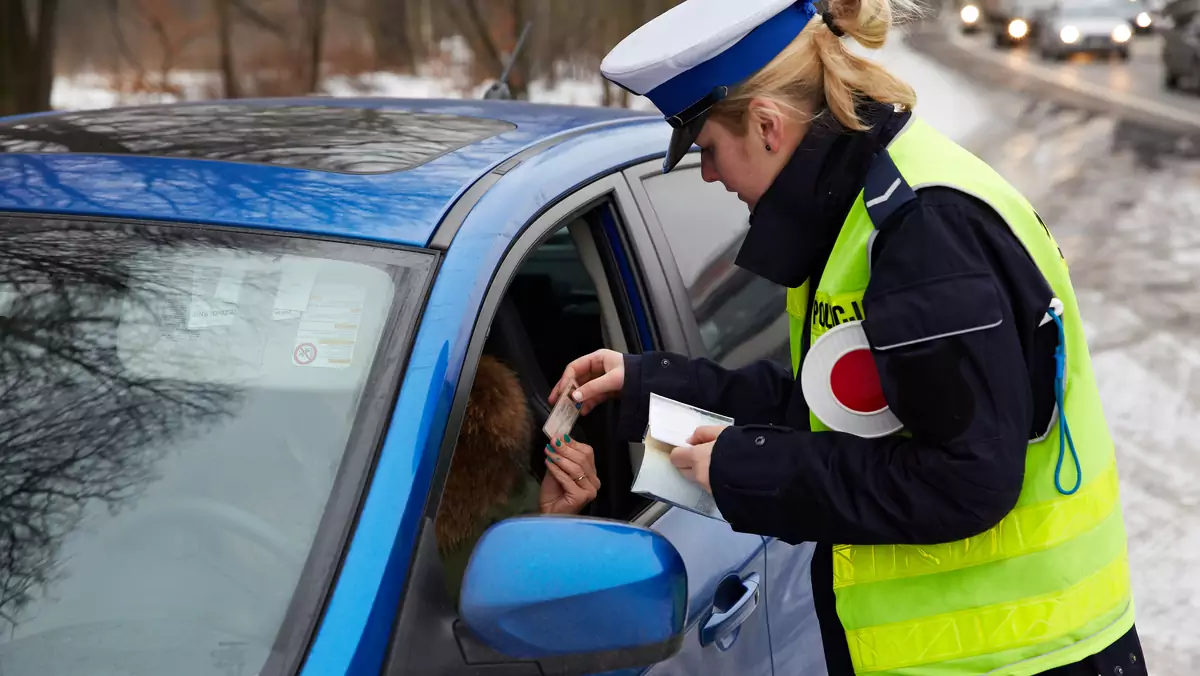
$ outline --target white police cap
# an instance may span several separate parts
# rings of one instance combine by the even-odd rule
[[[816,12],[811,0],[686,0],[639,28],[619,43],[602,61],[601,72],[605,78],[635,94],[647,96],[675,130],[664,163],[664,173],[669,172],[690,149],[701,130],[710,108],[727,95],[729,90],[768,64],[799,34]]]

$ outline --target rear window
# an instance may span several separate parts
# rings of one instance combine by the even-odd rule
[[[27,153],[82,153],[116,155],[139,155],[265,164],[351,174],[372,174],[407,170],[486,138],[514,129],[516,125],[502,120],[446,114],[336,106],[272,106],[220,103],[66,112],[17,119],[0,124],[0,152]]]
[[[206,229],[0,217],[0,672],[8,676],[217,676],[272,673],[295,660],[277,647],[301,651],[325,589],[352,511],[321,526],[328,505],[347,505],[344,490],[356,495],[368,468],[383,415],[367,409],[387,409],[435,260],[428,252]]]

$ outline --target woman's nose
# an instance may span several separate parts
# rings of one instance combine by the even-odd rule
[[[703,180],[707,183],[715,182],[720,180],[720,176],[713,166],[711,161],[707,158],[702,156],[701,161],[701,175]]]

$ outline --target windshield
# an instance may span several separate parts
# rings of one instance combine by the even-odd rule
[[[401,361],[375,357],[381,347],[408,343],[435,259],[425,252],[179,226],[165,227],[0,216],[0,672],[6,676],[219,676],[267,673],[268,660],[291,660],[271,651],[300,650],[305,641],[277,640],[289,622],[309,622],[319,607],[290,608],[297,587],[314,606],[328,582],[326,566],[317,577],[306,565],[340,470],[374,446],[347,442],[373,419],[361,413],[371,399],[372,366]]]

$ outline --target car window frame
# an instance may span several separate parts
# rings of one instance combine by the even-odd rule
[[[599,179],[572,192],[532,219],[514,240],[493,273],[488,289],[474,320],[463,364],[455,388],[455,394],[440,447],[438,461],[423,512],[423,519],[432,519],[436,514],[435,494],[439,499],[450,468],[450,459],[460,431],[469,393],[487,337],[502,300],[519,269],[542,242],[573,219],[607,202],[614,208],[622,222],[616,228],[629,239],[627,243],[633,250],[629,262],[641,279],[642,303],[648,308],[654,331],[665,349],[680,349],[682,342],[682,327],[672,322],[679,313],[674,296],[665,292],[668,286],[664,272],[646,264],[647,260],[658,263],[659,255],[628,183],[618,172]],[[656,298],[665,299],[672,312],[662,313],[663,303]],[[630,521],[643,525],[644,512]],[[623,323],[622,329],[637,331]],[[597,241],[597,246],[607,245]]]
[[[337,260],[397,266],[387,260],[387,251],[401,251],[429,256],[429,267],[414,301],[415,311],[411,322],[401,321],[401,304],[392,304],[362,389],[361,400],[311,544],[275,636],[271,652],[258,672],[262,676],[294,676],[301,671],[316,637],[357,524],[357,515],[366,496],[412,350],[413,342],[444,255],[441,251],[409,245],[270,229],[117,217],[0,210],[0,218],[65,220],[100,227],[136,227],[218,233],[236,238],[271,240],[280,246],[279,253],[316,255],[331,245],[343,250],[353,249],[370,254],[355,258],[341,257]]]
[[[670,296],[669,304],[674,306],[676,316],[684,335],[684,344],[675,350],[696,357],[705,356],[708,352],[702,338],[688,292],[669,242],[669,238],[653,206],[653,202],[645,186],[645,180],[662,174],[662,161],[648,161],[625,169],[623,173],[642,215],[645,226],[658,257],[657,261],[665,276]],[[671,171],[692,170],[699,171],[701,161],[699,152],[691,151]]]
[[[556,230],[590,210],[607,203],[619,220],[617,231],[624,236],[629,267],[640,280],[641,300],[659,344],[655,348],[679,351],[686,349],[683,327],[678,323],[679,310],[668,286],[667,275],[659,266],[658,246],[648,231],[639,205],[627,179],[619,169],[574,190],[531,218],[513,241],[496,267],[474,320],[428,492],[426,496],[418,532],[391,636],[382,675],[400,676],[416,666],[411,660],[428,659],[419,667],[444,669],[447,674],[474,673],[481,665],[466,662],[465,654],[488,656],[498,662],[511,664],[514,674],[520,673],[518,663],[490,651],[463,634],[456,608],[447,608],[444,585],[414,584],[414,580],[436,578],[442,570],[434,532],[434,520],[464,416],[468,397],[490,328],[512,280],[530,254]],[[648,527],[673,507],[664,503],[654,502],[627,522]],[[457,661],[448,666],[436,653],[445,646],[453,646]],[[423,646],[422,654],[397,648],[415,642]],[[536,670],[535,663],[524,663]]]

